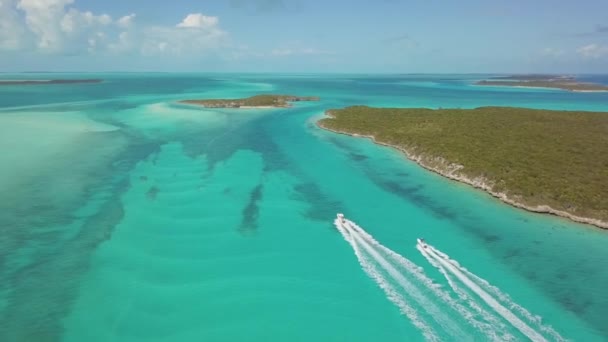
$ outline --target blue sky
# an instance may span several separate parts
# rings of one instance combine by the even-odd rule
[[[141,0],[0,0],[0,71],[158,71],[313,72],[486,73],[503,72],[608,73],[608,2],[603,0],[560,1],[556,0],[512,1],[484,0],[335,0],[182,0],[164,1]]]

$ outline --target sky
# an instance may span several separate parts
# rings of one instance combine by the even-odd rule
[[[273,0],[0,0],[0,72],[38,71],[165,71],[228,72],[271,72],[444,73],[608,73],[608,1],[602,0]]]

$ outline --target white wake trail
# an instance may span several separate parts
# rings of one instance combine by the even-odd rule
[[[465,337],[469,338],[465,332],[438,307],[402,274],[361,237],[357,231],[350,227],[350,222],[347,222],[344,227],[350,234],[354,241],[361,245],[383,269],[387,271],[390,276],[411,296],[444,328],[454,336]]]
[[[456,267],[474,281],[478,285],[486,291],[496,296],[501,303],[510,309],[516,312],[527,320],[535,325],[538,329],[547,334],[557,341],[568,341],[550,326],[544,325],[540,316],[532,314],[526,309],[513,301],[509,295],[503,292],[497,287],[492,285],[486,280],[471,272],[455,260],[450,258],[449,255],[438,250],[432,246],[428,246],[431,250]]]
[[[543,342],[547,341],[542,335],[529,326],[512,312],[501,304],[494,298],[468,277],[456,266],[452,263],[448,261],[443,257],[435,253],[435,249],[428,245],[427,246],[427,253],[446,269],[452,273],[457,278],[472,291],[478,295],[483,300],[493,309],[523,334],[533,341],[538,342]]]
[[[457,312],[470,324],[484,334],[490,339],[494,341],[509,341],[514,337],[506,332],[499,336],[496,327],[505,329],[504,324],[474,303],[471,307],[487,321],[491,323],[490,324],[477,320],[472,312],[452,298],[449,294],[441,289],[439,285],[433,282],[433,280],[426,276],[421,268],[406,258],[378,242],[373,236],[354,223],[349,221],[349,225],[371,244],[385,253],[409,273],[416,277],[420,281],[436,296]]]
[[[433,330],[418,314],[404,299],[376,268],[373,264],[368,261],[359,248],[356,241],[352,237],[348,231],[342,227],[340,223],[336,221],[336,226],[345,239],[351,246],[361,266],[369,277],[372,278],[385,293],[390,301],[394,303],[407,318],[420,330],[427,341],[441,341]]]
[[[459,287],[457,283],[453,281],[452,276],[447,272],[445,268],[429,255],[426,250],[419,245],[415,246],[427,260],[433,266],[439,270],[441,274],[445,277],[448,283],[455,293],[486,321],[489,322],[480,326],[489,330],[484,331],[487,335],[495,341],[513,341],[516,337],[509,333],[506,325],[495,316],[482,307],[465,291]]]

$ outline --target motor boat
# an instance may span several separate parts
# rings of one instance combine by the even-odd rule
[[[337,216],[337,218],[340,224],[345,225],[346,223],[344,216],[342,213],[338,213]]]
[[[425,238],[418,238],[417,241],[419,245],[423,248],[427,248],[427,245],[424,239]]]

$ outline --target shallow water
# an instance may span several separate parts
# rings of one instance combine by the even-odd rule
[[[608,94],[480,87],[471,84],[480,76],[457,75],[364,76],[358,75],[256,75],[103,74],[77,77],[106,79],[102,84],[0,87],[0,185],[0,230],[0,340],[135,341],[399,340],[429,339],[364,271],[350,246],[332,225],[336,212],[343,212],[383,245],[423,269],[424,275],[464,306],[444,275],[416,249],[416,238],[421,236],[476,275],[490,282],[528,311],[543,318],[533,329],[550,326],[563,338],[584,341],[607,340],[608,274],[602,266],[608,261],[608,232],[553,217],[529,213],[505,205],[485,194],[423,170],[397,152],[368,142],[319,130],[313,123],[326,109],[355,104],[410,107],[471,107],[493,105],[608,111]],[[422,295],[418,302],[400,290],[411,306],[444,341],[467,337],[483,340],[489,337],[461,316],[422,282],[390,261]],[[319,103],[301,103],[290,109],[260,110],[203,110],[173,103],[179,98],[248,96],[259,93],[284,93],[322,96]],[[497,330],[519,341],[527,337],[496,313]],[[387,277],[391,276],[374,257],[377,245],[362,255]],[[434,306],[453,315],[443,321],[425,312]],[[479,296],[474,303],[492,310]],[[543,332],[547,341],[558,338]]]

